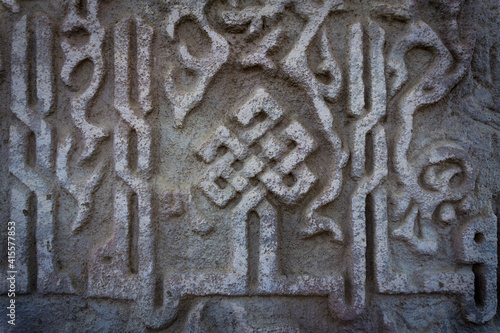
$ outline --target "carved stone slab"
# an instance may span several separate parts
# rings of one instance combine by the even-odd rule
[[[0,328],[7,330],[57,332],[325,332],[348,331],[389,332],[491,332],[500,330],[498,248],[500,205],[500,11],[497,1],[435,0],[209,0],[52,0],[48,1],[0,0],[0,179],[0,304],[3,309]]]

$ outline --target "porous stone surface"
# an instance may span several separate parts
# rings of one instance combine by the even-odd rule
[[[1,332],[461,332],[496,332],[500,330],[497,283],[500,194],[500,12],[498,0],[181,0],[0,0],[0,284]],[[9,324],[10,274],[15,269],[16,326]],[[7,236],[10,225],[15,225],[15,261],[10,261]]]

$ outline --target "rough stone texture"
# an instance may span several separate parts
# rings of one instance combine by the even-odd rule
[[[500,200],[500,7],[498,0],[268,0],[189,0],[54,0],[46,1],[0,0],[0,214],[1,332],[12,330],[5,312],[8,301],[7,221],[16,222],[16,332],[351,332],[500,332],[498,248]]]

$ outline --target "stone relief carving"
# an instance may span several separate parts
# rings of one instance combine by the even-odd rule
[[[88,122],[87,115],[104,77],[104,62],[101,49],[105,31],[97,19],[98,1],[88,1],[87,8],[83,13],[79,12],[79,3],[75,1],[70,6],[68,15],[62,26],[62,32],[69,36],[60,44],[65,56],[65,61],[61,71],[61,77],[64,83],[71,89],[77,89],[77,94],[71,98],[71,115],[75,126],[80,130],[79,134],[83,136],[83,150],[79,157],[79,164],[88,164],[97,151],[99,144],[107,135],[106,130]],[[79,208],[77,217],[73,224],[73,231],[77,232],[88,219],[93,205],[93,193],[103,178],[104,166],[102,162],[94,169],[92,174],[83,180],[74,180],[70,173],[70,158],[75,149],[75,139],[72,134],[68,134],[63,140],[59,147],[59,154],[57,160],[57,176],[64,189],[72,195],[78,203]],[[78,86],[80,78],[74,78],[75,72],[80,64],[85,61],[91,61],[94,68],[88,87],[82,89]],[[83,31],[90,35],[88,42],[81,46],[76,40],[76,35]]]
[[[53,155],[54,143],[52,126],[45,119],[54,109],[53,68],[51,50],[53,39],[53,31],[48,18],[42,15],[35,19],[36,31],[35,37],[36,49],[36,59],[29,59],[29,49],[28,18],[24,15],[16,24],[13,31],[11,63],[12,79],[12,95],[11,110],[19,121],[12,124],[10,130],[10,172],[19,182],[11,188],[11,218],[19,221],[23,241],[19,244],[20,254],[20,292],[30,292],[33,266],[36,266],[36,285],[39,292],[74,293],[69,277],[58,274],[55,261],[54,244],[56,218],[54,213],[56,196],[53,186],[49,180],[54,167]],[[36,263],[29,263],[30,258],[29,237],[36,238]],[[28,77],[28,64],[36,66],[36,78]],[[30,91],[30,80],[36,80],[36,92]],[[30,234],[30,230],[36,229],[36,234]],[[33,229],[32,222],[37,225]]]
[[[165,78],[165,90],[171,102],[174,106],[175,125],[181,128],[188,112],[200,102],[209,83],[212,78],[226,61],[228,56],[229,50],[226,40],[210,27],[203,12],[205,4],[199,1],[194,0],[189,2],[181,1],[171,5],[172,7],[167,20],[166,32],[171,39],[175,39],[175,27],[177,23],[184,18],[189,17],[195,18],[195,21],[208,36],[210,40],[211,46],[208,56],[200,58],[195,55],[191,54],[185,43],[180,39],[178,49],[180,59],[180,63],[175,65],[181,65],[180,71],[193,72],[197,77],[193,87],[185,88],[176,87],[176,76],[173,66],[167,72]]]
[[[8,9],[15,13],[17,13],[19,10],[19,4],[14,0],[2,0],[0,3]]]
[[[152,1],[118,10],[113,1],[71,0],[54,18],[47,12],[36,13],[22,1],[1,1],[9,18],[9,49],[1,50],[0,71],[8,76],[5,92],[8,147],[8,220],[17,222],[17,293],[22,294],[68,294],[85,299],[124,302],[134,323],[126,329],[200,332],[228,325],[245,332],[297,332],[309,329],[292,314],[271,324],[254,319],[251,303],[275,302],[284,310],[287,298],[301,302],[311,297],[327,318],[317,331],[326,331],[343,326],[353,329],[403,329],[397,315],[389,310],[392,299],[412,300],[413,295],[446,299],[447,304],[459,303],[463,322],[497,327],[498,227],[498,192],[495,159],[484,159],[477,151],[493,155],[498,147],[498,125],[493,115],[488,122],[469,105],[470,123],[487,123],[491,141],[486,149],[456,128],[425,134],[429,119],[453,105],[450,99],[470,79],[476,67],[489,73],[480,87],[494,98],[498,73],[498,47],[491,42],[479,42],[467,27],[463,12],[475,7],[459,0],[402,3],[280,0],[263,2],[227,1]],[[67,263],[64,252],[69,239],[81,239],[89,248],[90,256],[78,259],[87,270],[80,278]],[[301,262],[286,257],[295,250],[317,263],[305,268]],[[368,323],[363,317],[366,312],[377,315]],[[430,7],[434,12],[428,19],[423,13]],[[9,287],[4,281],[0,290],[5,295]],[[473,57],[487,57],[488,66]],[[68,323],[67,329],[79,327],[77,323]],[[485,54],[475,55],[485,44]],[[192,261],[198,252],[204,258]],[[1,273],[9,271],[2,262]],[[98,108],[105,116],[95,116]]]

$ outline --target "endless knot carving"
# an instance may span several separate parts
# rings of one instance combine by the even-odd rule
[[[305,195],[317,179],[304,162],[308,155],[315,150],[316,144],[313,138],[298,121],[292,121],[277,137],[270,131],[283,119],[284,111],[269,94],[262,89],[258,89],[249,100],[234,113],[234,119],[244,128],[239,138],[225,126],[220,126],[206,141],[198,150],[198,154],[209,166],[207,174],[200,182],[200,186],[206,195],[220,207],[225,207],[230,200],[235,198],[236,194],[246,192],[250,186],[250,179],[257,178],[273,193],[286,203],[290,204],[294,203]],[[220,147],[226,147],[229,151],[216,160],[217,151]],[[262,151],[257,154],[251,152],[249,147],[253,145],[259,145]],[[286,184],[284,178],[288,176],[294,178],[293,184]],[[235,170],[234,163],[241,163],[240,170]],[[218,181],[223,181],[228,184],[217,184]],[[294,146],[290,150],[287,146]],[[269,163],[275,166],[268,167]]]

